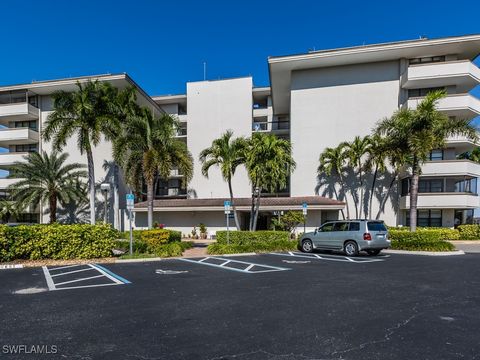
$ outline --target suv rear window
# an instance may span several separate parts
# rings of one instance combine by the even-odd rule
[[[369,231],[387,231],[387,229],[384,223],[382,222],[368,222],[367,225]]]

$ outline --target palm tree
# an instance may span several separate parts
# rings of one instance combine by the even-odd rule
[[[49,155],[45,151],[41,154],[33,152],[24,157],[25,161],[14,163],[10,169],[9,178],[19,178],[20,180],[8,187],[8,191],[15,200],[18,208],[23,209],[29,206],[37,205],[41,202],[48,202],[49,207],[50,223],[56,222],[56,219],[58,202],[66,203],[82,196],[81,189],[77,186],[78,180],[86,177],[87,173],[83,169],[84,165],[77,163],[65,164],[68,157],[67,153],[59,154],[55,151]]]
[[[119,125],[119,120],[116,111],[116,97],[119,93],[108,83],[102,83],[97,80],[83,84],[77,82],[77,91],[71,92],[59,91],[52,94],[54,111],[50,114],[43,132],[43,138],[47,141],[52,140],[54,150],[60,151],[72,136],[76,136],[78,148],[81,154],[86,154],[87,158],[90,205],[90,223],[95,224],[95,181],[93,148],[99,144],[103,136],[108,140],[115,138]]]
[[[465,152],[459,155],[458,158],[461,159],[465,159],[470,160],[474,162],[480,163],[480,147],[476,147],[471,151]]]
[[[354,170],[356,168],[359,179],[360,195],[359,199],[356,197],[359,195],[352,193],[355,203],[356,217],[358,218],[364,210],[363,208],[364,186],[363,181],[364,163],[363,163],[365,155],[368,153],[370,145],[370,140],[368,136],[361,138],[360,136],[356,136],[352,142],[348,142],[344,143],[346,154],[346,160]]]
[[[386,145],[384,140],[381,136],[377,134],[373,134],[370,138],[370,144],[367,150],[368,156],[366,164],[366,170],[371,171],[373,168],[373,177],[370,192],[368,207],[369,214],[368,218],[371,219],[372,218],[373,204],[373,198],[375,190],[376,183],[379,172],[384,174],[386,171],[386,164],[387,150]]]
[[[343,175],[344,167],[346,159],[345,144],[343,143],[334,148],[327,147],[321,154],[319,160],[320,164],[317,171],[319,175],[324,173],[328,176],[333,176],[339,178],[340,187],[344,188],[345,184]],[[347,219],[350,219],[350,214],[347,196],[345,195],[344,201],[346,206]],[[335,188],[334,186],[336,197],[339,201],[340,200]]]
[[[204,149],[200,154],[199,158],[202,163],[202,174],[208,178],[208,171],[213,166],[219,166],[223,179],[227,182],[237,230],[240,230],[240,226],[235,204],[233,198],[232,179],[238,166],[245,162],[245,157],[246,139],[242,138],[233,139],[233,131],[229,130],[219,138],[214,140],[209,148]]]
[[[254,133],[251,139],[249,139],[245,153],[245,162],[250,180],[253,188],[251,213],[250,220],[250,231],[255,231],[257,222],[260,204],[261,194],[263,190],[273,193],[287,186],[289,175],[295,169],[296,164],[291,155],[291,145],[289,141],[279,138],[272,134]]]
[[[164,114],[156,118],[148,108],[142,108],[138,115],[130,118],[122,127],[121,132],[113,143],[113,153],[115,161],[123,168],[127,182],[131,188],[141,193],[143,183],[146,183],[147,191],[148,217],[148,227],[153,228],[153,206],[155,181],[158,175],[165,179],[169,177],[172,169],[177,168],[183,174],[182,183],[185,187],[193,176],[193,159],[184,142],[175,138],[176,131],[179,125],[178,120],[169,114]]]
[[[18,207],[15,201],[11,200],[10,197],[9,198],[1,199],[0,202],[0,218],[3,224],[4,223],[8,223],[12,217],[17,217],[22,211]]]
[[[381,135],[389,138],[391,149],[398,152],[408,154],[407,165],[410,169],[411,173],[410,192],[410,230],[415,232],[417,223],[417,209],[419,176],[421,172],[421,166],[428,158],[428,154],[433,150],[445,147],[446,139],[451,136],[464,136],[473,141],[477,141],[477,134],[475,128],[470,124],[470,120],[462,119],[451,119],[445,114],[438,111],[437,108],[438,101],[445,96],[445,91],[435,91],[429,93],[418,105],[416,109],[403,108],[395,112],[392,117],[381,121],[377,126],[376,132]]]

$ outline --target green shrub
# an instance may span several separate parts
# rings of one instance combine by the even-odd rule
[[[444,240],[434,241],[409,240],[393,240],[391,244],[391,248],[397,250],[420,251],[455,251],[455,246],[449,242]]]
[[[463,240],[480,240],[480,225],[459,225],[458,228],[457,228],[460,234],[460,239]]]
[[[154,254],[159,257],[171,257],[182,256],[183,252],[187,249],[193,247],[193,242],[174,242],[165,244],[159,246],[155,249]]]
[[[134,253],[146,253],[147,251],[147,244],[141,241],[136,241],[134,240],[132,244],[132,249]],[[127,240],[116,240],[114,244],[114,248],[117,249],[123,250],[127,252],[129,252],[130,246],[130,242]]]
[[[32,260],[47,259],[77,259],[107,257],[112,255],[111,251],[114,246],[114,241],[118,235],[117,231],[113,229],[108,225],[89,225],[83,224],[65,225],[54,224],[50,225],[33,225],[29,226],[25,225],[10,227],[4,225],[0,225],[0,261],[10,261],[18,259],[28,259]]]
[[[389,228],[389,238],[392,240],[399,240],[422,241],[432,241],[451,240],[455,240],[459,239],[460,235],[459,231],[455,229],[443,228],[419,228],[414,232],[409,231],[408,227],[403,228]]]
[[[260,243],[269,243],[279,241],[289,241],[289,233],[285,231],[257,231],[253,232],[247,231],[229,231],[229,243],[239,245],[249,245],[253,243],[257,244]],[[217,243],[222,244],[227,244],[227,231],[217,231],[216,233]]]
[[[209,245],[207,249],[208,254],[226,254],[247,253],[254,252],[261,253],[259,252],[282,251],[288,251],[297,250],[297,242],[289,240],[280,240],[275,242],[265,243],[239,244],[230,244],[214,243]]]
[[[152,230],[146,230],[142,231],[141,236],[141,242],[145,243],[147,247],[147,251],[151,253],[156,253],[158,248],[163,245],[181,241],[181,233],[177,231],[162,229],[156,229]]]

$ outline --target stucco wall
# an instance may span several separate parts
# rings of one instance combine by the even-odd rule
[[[317,171],[319,155],[327,147],[334,147],[343,141],[351,141],[356,135],[364,136],[370,133],[376,122],[391,114],[398,108],[399,102],[400,73],[398,61],[380,63],[353,65],[330,68],[323,68],[293,72],[291,86],[291,138],[293,155],[297,162],[297,168],[291,176],[291,196],[314,195],[318,189]],[[387,204],[387,212],[382,218],[389,224],[396,224],[396,217],[393,204]],[[351,204],[351,215],[355,213]],[[374,205],[374,216],[378,206]],[[319,194],[323,194],[321,188]]]
[[[201,174],[201,164],[199,160],[199,155],[202,150],[210,146],[213,140],[219,137],[227,130],[232,129],[235,137],[251,135],[252,117],[252,77],[225,80],[193,82],[187,84],[187,97],[188,105],[187,110],[188,126],[187,145],[194,158],[194,176],[189,186],[191,197],[206,198],[228,197],[228,187],[221,177],[220,170],[215,167],[211,168],[208,179]],[[238,168],[232,182],[235,196],[240,197],[247,197],[251,195],[250,187],[246,171],[243,166]]]

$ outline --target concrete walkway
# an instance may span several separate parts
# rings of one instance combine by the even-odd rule
[[[458,250],[462,250],[466,253],[480,253],[480,240],[464,240],[462,241],[450,241]]]
[[[190,249],[188,249],[184,252],[182,257],[188,258],[193,257],[199,257],[206,256],[207,254],[207,246],[210,244],[215,242],[215,240],[199,239],[183,239],[186,241],[191,241],[194,243],[194,247]]]

